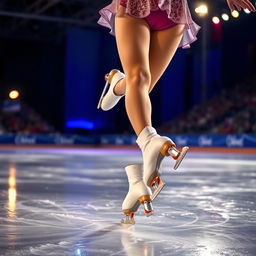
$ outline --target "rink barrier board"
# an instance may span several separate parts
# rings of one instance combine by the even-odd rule
[[[103,135],[95,136],[91,135],[63,134],[50,134],[46,135],[38,134],[29,135],[21,134],[6,134],[4,135],[0,135],[0,144],[23,145],[121,145],[136,145],[136,136],[132,135]],[[162,134],[169,137],[175,142],[177,146],[205,147],[218,147],[241,148],[245,147],[252,148],[256,148],[256,134],[216,135],[182,135]]]

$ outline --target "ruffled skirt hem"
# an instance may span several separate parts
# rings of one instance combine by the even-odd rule
[[[201,27],[194,22],[191,17],[189,13],[186,16],[184,15],[185,18],[179,19],[174,19],[170,17],[170,13],[167,8],[160,5],[157,7],[162,10],[167,12],[168,16],[169,19],[178,24],[185,24],[185,28],[179,47],[181,47],[184,49],[190,48],[190,44],[191,44],[197,40],[197,34]],[[115,17],[117,10],[117,6],[115,7],[114,8],[113,3],[99,10],[100,17],[97,23],[102,26],[106,27],[110,29],[110,34],[114,36],[115,36]],[[131,16],[138,18],[138,16],[133,15],[131,12],[127,11],[127,7],[125,12]],[[145,14],[145,15],[139,17],[139,18],[143,18],[147,16],[149,14]],[[185,11],[189,12],[189,11],[188,9]]]

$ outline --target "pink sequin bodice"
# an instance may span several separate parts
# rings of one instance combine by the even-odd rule
[[[173,22],[180,23],[187,23],[192,20],[191,17],[190,13],[188,10],[187,0],[113,0],[110,6],[117,11],[118,8],[120,4],[126,7],[126,13],[130,14],[132,16],[139,18],[143,18],[149,15],[151,11],[154,11],[159,9],[166,10],[169,18],[173,20]]]
[[[128,7],[134,14],[135,15],[137,16],[146,15],[142,13],[144,12],[149,9],[150,10],[154,10],[159,9],[158,4],[158,0],[144,0],[136,1],[120,0],[120,4],[123,6],[127,7],[127,1],[128,3]]]

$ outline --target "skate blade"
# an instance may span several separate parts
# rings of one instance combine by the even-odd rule
[[[153,201],[158,195],[164,187],[166,185],[160,178],[160,181],[157,187],[153,192],[152,190],[151,200]]]
[[[174,170],[176,170],[179,166],[184,158],[186,154],[189,149],[189,147],[183,147],[181,151],[179,156],[178,157],[174,166]]]
[[[107,80],[103,90],[98,103],[97,108],[98,110],[101,106],[101,105],[103,98],[105,95],[105,93],[107,89],[109,83]]]

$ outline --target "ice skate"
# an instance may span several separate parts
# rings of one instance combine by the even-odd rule
[[[124,95],[119,96],[114,93],[114,88],[117,83],[126,76],[125,75],[125,74],[120,71],[116,69],[114,69],[109,72],[109,73],[105,75],[106,84],[105,85],[98,103],[97,109],[101,108],[101,109],[105,111],[109,110],[115,106],[118,102]],[[108,85],[110,85],[109,88],[108,92],[106,93]]]
[[[143,130],[139,136],[137,142],[142,151],[144,167],[144,174],[143,179],[146,185],[150,187],[152,191],[151,199],[154,200],[163,188],[165,184],[161,178],[161,173],[159,172],[162,161],[165,156],[171,156],[175,161],[174,169],[176,170],[179,166],[186,154],[189,148],[184,146],[180,152],[177,148],[175,144],[170,138],[163,136],[158,135],[153,127],[146,126]]]
[[[152,215],[153,211],[153,209],[151,201],[151,193],[150,188],[146,186],[143,180],[143,165],[141,164],[132,164],[134,165],[129,165],[125,167],[125,169],[128,179],[129,185],[129,189],[127,194],[123,202],[122,206],[122,210],[126,217],[121,220],[121,223],[128,224],[135,224],[134,216],[138,209],[141,203],[142,205],[143,203],[145,215],[148,216]]]

